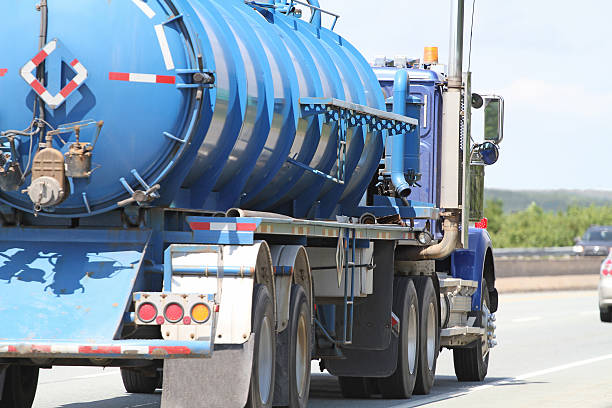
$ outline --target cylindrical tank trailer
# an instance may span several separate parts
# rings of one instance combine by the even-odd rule
[[[0,63],[0,139],[3,157],[0,170],[0,202],[21,210],[57,217],[81,217],[105,212],[130,203],[224,211],[231,207],[287,213],[286,208],[293,208],[291,216],[303,216],[316,202],[321,216],[330,216],[339,203],[357,203],[374,175],[382,155],[385,133],[360,126],[347,129],[343,181],[320,176],[338,172],[338,125],[324,122],[324,115],[301,117],[300,97],[327,97],[385,110],[384,98],[375,76],[365,59],[343,38],[320,25],[320,11],[314,10],[314,24],[298,19],[288,7],[285,13],[266,8],[266,4],[249,5],[241,0],[184,0],[101,2],[55,1],[43,4],[42,14],[34,1],[6,2],[4,12],[11,17],[0,28],[0,37],[13,39],[0,44],[4,62]]]

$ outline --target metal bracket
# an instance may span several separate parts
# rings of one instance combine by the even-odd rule
[[[175,71],[184,82],[180,83],[177,82],[176,87],[178,89],[201,88],[213,88],[216,82],[216,77],[214,71],[207,71],[196,69],[176,69]]]
[[[350,127],[367,126],[370,131],[387,131],[389,136],[406,133],[413,130],[418,124],[418,120],[404,116],[332,98],[304,97],[299,100],[301,107],[301,117],[305,118],[317,115],[324,115],[324,122],[338,125],[337,152],[337,166],[336,175],[327,174],[297,161],[292,158],[287,158],[288,162],[327,179],[343,185],[345,181],[347,144],[347,132]]]

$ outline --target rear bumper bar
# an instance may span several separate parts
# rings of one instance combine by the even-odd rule
[[[66,342],[34,342],[0,341],[0,358],[98,358],[121,359],[140,359],[149,360],[183,358],[204,358],[211,357],[212,349],[210,341],[176,341],[154,340],[116,340],[111,342],[93,344]]]

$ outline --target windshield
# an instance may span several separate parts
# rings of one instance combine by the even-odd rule
[[[612,230],[589,230],[585,233],[584,240],[585,241],[601,241],[612,242]]]

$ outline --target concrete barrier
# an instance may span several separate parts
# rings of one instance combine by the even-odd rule
[[[499,257],[495,258],[496,288],[500,293],[565,290],[596,290],[599,279],[599,271],[601,263],[605,257],[588,257],[567,256],[552,258],[513,258]]]
[[[588,256],[572,257],[546,258],[503,258],[497,257],[495,260],[495,267],[496,277],[500,278],[505,277],[539,276],[576,275],[593,274],[598,275],[601,263],[606,257]]]

